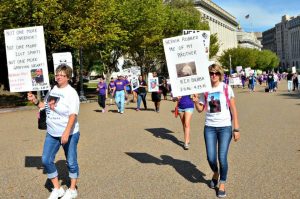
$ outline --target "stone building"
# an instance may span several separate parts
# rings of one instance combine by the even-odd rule
[[[275,27],[264,32],[263,33],[263,41],[264,49],[269,49],[276,53],[280,59],[280,65],[282,69],[288,69],[292,67],[292,66],[296,66],[297,70],[300,71],[300,15],[296,17],[291,17],[287,15],[283,15],[280,23],[276,24]]]
[[[237,36],[238,46],[244,48],[251,48],[261,50],[262,47],[261,43],[258,39],[255,33],[251,32],[244,32],[240,30],[241,31],[237,31]]]
[[[230,48],[235,48],[238,46],[237,39],[237,34],[238,24],[236,20],[236,18],[226,11],[210,0],[196,0],[194,1],[195,5],[195,8],[201,12],[202,14],[202,18],[208,21],[211,33],[212,34],[217,33],[217,36],[219,41],[220,47],[219,51],[216,56],[218,56],[222,55],[223,51]]]

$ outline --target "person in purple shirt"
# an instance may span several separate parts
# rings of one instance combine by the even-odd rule
[[[113,95],[115,96],[115,100],[118,110],[118,112],[122,114],[124,113],[124,109],[125,97],[127,96],[126,91],[126,82],[122,79],[123,75],[119,75],[117,80],[114,81],[115,86],[113,90]]]
[[[180,118],[182,123],[184,134],[184,149],[187,150],[189,149],[190,137],[190,124],[192,116],[194,109],[194,103],[189,94],[188,96],[177,97],[178,101],[178,110]]]
[[[96,89],[98,93],[98,102],[99,106],[103,108],[102,110],[103,114],[106,110],[105,107],[105,103],[107,96],[107,85],[105,81],[104,83],[105,78],[102,76],[99,77],[99,82],[97,86],[97,89]]]
[[[114,104],[112,102],[114,97],[113,94],[113,89],[115,86],[114,79],[115,78],[111,77],[111,81],[109,83],[108,88],[108,92],[110,95],[110,101],[109,105],[110,105]]]

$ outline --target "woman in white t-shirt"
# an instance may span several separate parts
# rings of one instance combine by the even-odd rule
[[[211,188],[216,188],[219,182],[219,186],[217,195],[221,198],[226,197],[225,184],[227,177],[228,168],[227,157],[230,142],[233,135],[234,141],[238,141],[240,137],[239,126],[233,91],[231,87],[222,82],[224,72],[221,66],[214,64],[209,66],[209,70],[212,87],[211,91],[200,95],[200,100],[197,95],[193,95],[193,100],[199,113],[206,109],[206,117],[204,131],[204,135],[208,162],[211,168],[214,173],[210,185]],[[217,159],[219,159],[219,165],[218,167]],[[232,131],[232,123],[234,127]]]
[[[80,101],[76,90],[69,85],[69,81],[72,77],[72,68],[66,65],[57,66],[55,78],[57,85],[53,87],[53,89],[47,93],[44,102],[40,102],[32,93],[28,93],[28,99],[41,109],[45,107],[47,117],[46,121],[47,125],[47,132],[45,140],[42,158],[42,162],[48,177],[51,181],[54,187],[49,199],[58,199],[60,196],[63,199],[76,198],[77,194],[76,185],[79,174],[79,169],[77,159],[77,146],[80,136],[77,118],[79,110]],[[65,192],[63,188],[59,184],[57,170],[54,161],[60,146],[62,146],[64,150],[67,162],[69,172],[69,176],[71,180],[70,188]]]

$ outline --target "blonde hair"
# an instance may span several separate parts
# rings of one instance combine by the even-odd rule
[[[65,64],[60,64],[56,69],[56,74],[60,72],[64,72],[66,75],[69,80],[72,76],[72,68],[69,66]]]
[[[217,64],[213,64],[208,67],[210,73],[211,72],[219,72],[220,74],[219,80],[222,81],[223,81],[224,75],[224,71],[222,67],[223,66],[221,66]]]

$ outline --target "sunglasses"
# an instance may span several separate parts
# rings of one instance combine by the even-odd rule
[[[216,75],[219,76],[222,74],[219,72],[209,72],[210,76]]]

